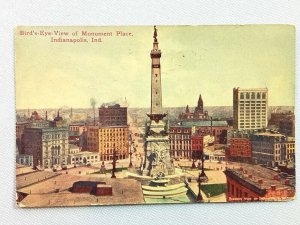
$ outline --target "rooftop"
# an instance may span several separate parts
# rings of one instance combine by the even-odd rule
[[[17,172],[16,183],[16,188],[17,190],[23,188],[40,182],[57,176],[60,175],[59,173],[46,171],[42,171],[28,170],[27,172],[19,174]]]
[[[65,174],[44,181],[18,190],[18,192],[27,195],[18,205],[22,207],[46,207],[69,206],[101,205],[109,205],[132,204],[143,204],[144,200],[141,185],[139,181],[132,179],[115,179],[100,177],[84,176]],[[112,186],[112,196],[97,196],[87,193],[73,193],[69,191],[75,182],[81,182],[82,180],[85,182],[93,181],[94,182],[103,182]]]
[[[201,127],[206,127],[211,126],[211,121],[181,121],[183,122],[179,122],[177,125],[171,126],[174,127],[190,127],[194,126]],[[228,125],[227,121],[212,121],[212,126],[228,126]]]
[[[260,133],[256,133],[253,135],[263,136],[278,137],[284,137],[284,135],[279,133],[264,132]]]
[[[287,179],[281,178],[279,173],[270,169],[258,165],[242,164],[240,168],[232,169],[227,169],[223,172],[231,178],[241,183],[246,186],[253,191],[263,196],[267,189],[271,188],[272,185],[276,186],[276,189],[293,189],[295,186],[295,179],[288,180],[289,184],[286,184]]]
[[[74,155],[78,155],[91,154],[99,154],[99,152],[85,151],[80,151],[80,152],[72,154],[68,154],[73,156]]]
[[[255,92],[256,91],[268,91],[268,88],[244,88],[236,87],[238,88],[234,88],[234,90],[243,91]]]

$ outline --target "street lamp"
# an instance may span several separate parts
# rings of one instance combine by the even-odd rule
[[[132,160],[132,153],[133,155],[132,150],[132,145],[133,143],[131,134],[130,133],[129,138],[130,152],[129,153],[130,159],[129,166],[127,167],[132,168],[133,167]]]
[[[202,166],[201,170],[202,170],[200,177],[201,176],[203,179],[204,177],[206,182],[208,179],[204,171],[204,159],[205,161],[204,157],[205,157],[203,152],[202,150],[201,157],[201,168]]]
[[[115,174],[116,170],[116,165],[117,159],[115,147],[113,153],[113,157],[112,166],[113,166],[112,170],[112,174],[111,178],[116,178]]]
[[[192,155],[192,164],[191,169],[195,169],[196,168],[195,161],[196,155],[195,157],[195,153],[193,150]]]
[[[198,185],[198,191],[197,202],[201,202],[203,201],[203,197],[201,193],[201,184],[202,182],[206,182],[208,179],[208,178],[205,173],[204,170],[204,155],[202,151],[201,157],[202,165],[201,174],[199,170],[199,172],[198,181],[197,179]]]

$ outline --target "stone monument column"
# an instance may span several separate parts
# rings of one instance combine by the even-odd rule
[[[151,67],[151,111],[148,115],[150,121],[146,123],[145,142],[145,156],[143,168],[143,175],[151,176],[156,177],[163,177],[170,174],[174,174],[174,168],[170,154],[170,148],[168,132],[168,128],[163,118],[167,115],[163,113],[162,102],[161,75],[161,67],[160,63],[161,53],[160,49],[158,48],[157,31],[156,26],[154,26],[154,32],[153,39],[154,37],[153,48],[150,54],[152,62]]]

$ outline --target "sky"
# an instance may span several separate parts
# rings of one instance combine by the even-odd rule
[[[16,109],[36,108],[58,108],[64,106],[76,108],[85,108],[90,107],[90,99],[95,98],[98,107],[103,103],[126,97],[130,107],[150,107],[151,95],[151,62],[150,53],[153,41],[153,26],[125,26],[121,27],[16,27],[15,35]],[[157,26],[159,47],[162,52],[161,63],[163,107],[170,107],[195,106],[201,93],[205,106],[232,106],[232,91],[233,87],[252,88],[269,88],[269,106],[294,106],[295,80],[295,31],[293,26],[287,25],[238,25],[234,26]],[[102,33],[101,42],[92,42],[92,37],[81,36],[82,31]],[[75,39],[86,38],[88,42],[71,43],[67,42],[51,42],[51,38]],[[67,36],[59,36],[54,31],[68,32]],[[117,30],[131,35],[117,36]],[[108,32],[112,32],[112,36],[102,36]],[[51,36],[44,36],[46,32],[51,32]],[[27,35],[20,34],[27,31]]]

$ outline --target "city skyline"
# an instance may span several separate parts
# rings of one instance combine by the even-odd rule
[[[94,97],[97,101],[97,107],[103,103],[126,97],[131,108],[139,107],[144,108],[150,107],[150,64],[151,34],[152,26],[145,27],[20,27],[16,29],[15,45],[16,59],[16,109],[37,108],[55,108],[66,105],[75,108],[90,108],[90,98]],[[269,106],[294,106],[294,79],[295,49],[294,28],[290,26],[264,25],[248,25],[241,26],[158,26],[160,47],[162,52],[162,83],[163,107],[181,107],[187,105],[194,106],[200,92],[204,98],[204,106],[232,106],[232,91],[233,87],[254,88],[260,88],[267,87],[269,91]],[[57,30],[70,32],[79,31],[113,33],[112,37],[102,36],[102,43],[53,43],[43,36],[20,35],[20,30],[52,31]],[[117,36],[116,31],[121,30],[125,33],[131,32],[133,36]]]
[[[200,93],[196,107],[192,113],[187,105],[183,112],[173,107],[172,118],[163,119],[168,115],[163,111],[162,78],[165,75],[160,72],[164,65],[157,27],[154,25],[152,47],[150,53],[151,65],[150,83],[126,74],[131,68],[139,73],[138,57],[131,61],[119,57],[129,47],[121,44],[120,51],[111,53],[112,48],[107,48],[108,52],[102,52],[101,56],[107,67],[100,63],[103,70],[100,78],[94,77],[93,83],[89,76],[78,79],[75,74],[85,70],[91,73],[97,66],[97,54],[91,64],[86,64],[88,58],[83,58],[83,62],[74,64],[72,55],[56,56],[56,51],[50,56],[44,58],[36,51],[33,67],[19,60],[20,53],[16,54],[16,64],[30,74],[38,68],[49,68],[49,74],[56,74],[49,80],[45,77],[26,77],[23,88],[17,87],[17,98],[23,92],[22,98],[38,103],[40,97],[44,97],[42,105],[72,101],[79,102],[85,99],[83,93],[89,94],[93,87],[117,95],[121,92],[127,94],[133,93],[125,90],[130,87],[135,91],[136,86],[141,88],[141,93],[133,92],[140,97],[134,103],[143,106],[145,84],[151,84],[151,106],[150,113],[137,109],[128,110],[126,97],[122,103],[98,108],[98,117],[96,118],[96,97],[90,98],[90,111],[93,110],[93,121],[89,120],[88,112],[83,112],[86,116],[73,114],[72,107],[66,120],[57,108],[55,118],[48,118],[52,110],[45,110],[41,116],[37,111],[19,117],[22,121],[16,123],[16,180],[17,204],[21,207],[39,207],[126,204],[154,204],[181,203],[268,201],[284,201],[293,200],[295,195],[295,117],[293,112],[273,112],[268,122],[268,110],[269,90],[265,88],[233,88],[233,107],[219,107],[215,110],[221,118],[213,118],[214,112],[205,111],[203,97]],[[217,93],[242,80],[250,86],[256,86],[255,81],[262,82],[261,76],[240,76],[241,71],[253,73],[259,68],[258,64],[264,62],[262,73],[272,62],[275,69],[268,68],[269,75],[279,74],[281,67],[276,54],[277,44],[268,54],[263,50],[254,56],[243,48],[247,41],[243,41],[241,45],[229,49],[222,38],[222,48],[216,48],[214,52],[217,59],[202,64],[208,70],[214,68],[211,64],[218,64],[217,69],[221,75],[219,65],[223,63],[222,72],[239,71],[236,76],[214,82],[213,77],[198,80],[220,101],[231,95],[224,93],[221,98]],[[65,45],[79,46],[91,43],[101,45],[113,38],[130,38],[134,36],[134,27],[130,33],[126,27],[113,31],[103,27],[103,31],[79,30],[62,30],[71,28],[40,28],[32,27],[30,31],[20,26],[17,30],[18,36],[33,39],[45,39],[52,45]],[[171,64],[183,68],[172,72],[174,76],[182,71],[190,71],[191,78],[201,70],[199,64],[195,63],[198,53],[192,40],[181,34],[193,34],[198,42],[200,27],[183,27],[197,29],[193,32],[178,32],[182,44],[188,43],[188,46],[170,42],[175,49],[167,58],[175,60]],[[197,78],[180,82],[178,77],[168,78],[170,70],[166,69],[167,100],[176,97],[172,106],[191,99],[191,93],[184,91],[193,84],[198,85]],[[284,89],[276,95],[279,101],[284,98],[290,89],[285,86],[290,84],[291,78],[278,76],[286,82],[279,82],[279,87]],[[26,60],[33,53],[26,46],[21,53]],[[120,78],[118,67],[117,62],[123,62],[124,77]],[[53,60],[56,62],[53,71],[46,64]],[[222,52],[215,54],[223,48],[235,53]],[[245,68],[240,65],[250,61],[250,66]],[[78,52],[78,60],[87,54]],[[227,31],[222,27],[213,34]],[[223,56],[231,54],[230,63]],[[183,58],[179,61],[175,61],[179,54]],[[292,65],[294,60],[287,60],[287,64]],[[67,78],[65,74],[73,72],[72,76]],[[116,96],[104,95],[110,100]],[[176,32],[171,26],[169,33]],[[45,48],[45,52],[49,55],[49,48]],[[26,98],[32,91],[37,92]],[[229,113],[233,108],[233,118]],[[73,46],[69,51],[74,54]],[[210,43],[219,43],[215,39]],[[87,51],[95,50],[87,47]],[[203,63],[208,58],[203,57]],[[58,73],[63,69],[64,73]]]

